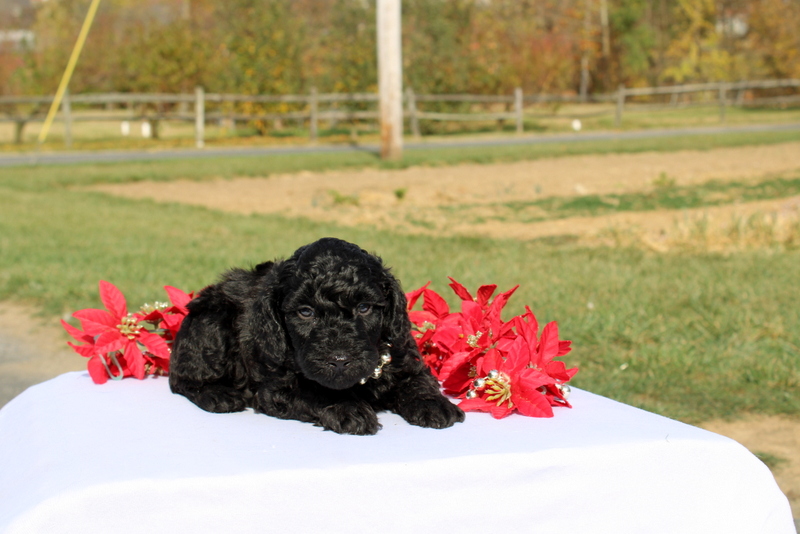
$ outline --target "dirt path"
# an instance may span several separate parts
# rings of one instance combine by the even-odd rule
[[[712,180],[757,180],[772,175],[800,170],[800,142],[767,146],[659,153],[593,155],[490,165],[465,165],[437,168],[411,168],[397,171],[381,170],[337,171],[201,182],[182,181],[154,184],[143,183],[102,185],[92,188],[111,194],[136,198],[149,198],[162,202],[180,202],[240,213],[275,213],[354,226],[367,225],[408,233],[477,235],[526,239],[567,234],[593,240],[623,228],[634,230],[645,243],[657,249],[680,231],[680,223],[706,217],[724,224],[759,213],[774,212],[784,219],[797,220],[800,198],[719,207],[711,209],[616,214],[600,217],[584,217],[529,223],[514,222],[521,215],[505,205],[510,202],[530,201],[552,196],[603,195],[619,193],[650,191],[659,183],[671,183],[679,186],[702,183]]]
[[[342,171],[196,182],[144,183],[95,186],[93,190],[133,198],[149,198],[161,202],[181,202],[236,213],[273,213],[352,225],[368,225],[409,233],[485,235],[523,239],[570,234],[585,239],[604,239],[633,231],[637,239],[657,250],[663,250],[698,217],[721,223],[756,213],[772,213],[775,230],[780,230],[782,219],[796,225],[800,208],[800,197],[698,210],[616,214],[602,217],[582,217],[525,224],[502,218],[503,202],[541,199],[550,196],[601,195],[652,190],[657,182],[687,185],[716,180],[759,180],[771,175],[800,171],[800,142],[767,146],[660,153],[592,155],[514,163],[384,171],[376,170]],[[772,469],[783,491],[790,497],[795,517],[800,517],[800,419],[754,416],[731,422],[708,422],[704,427],[737,440],[756,453],[766,453],[779,461]],[[48,325],[24,338],[39,345],[29,362],[0,362],[0,377],[9,369],[30,380],[84,365],[82,358],[54,349],[49,339],[60,338]],[[14,308],[0,302],[0,333],[23,331],[30,323]],[[464,222],[464,209],[470,210],[470,222]]]
[[[73,352],[66,344],[67,339],[57,319],[45,319],[35,316],[35,308],[0,301],[0,407],[29,386],[54,377],[65,372],[81,370],[85,369],[85,360]]]

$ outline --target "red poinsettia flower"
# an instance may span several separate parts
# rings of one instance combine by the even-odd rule
[[[578,369],[567,369],[564,363],[554,359],[570,352],[570,342],[558,340],[557,323],[550,323],[544,329],[540,339],[538,322],[528,306],[525,313],[506,322],[501,319],[502,310],[518,286],[493,297],[497,285],[480,286],[475,297],[461,284],[451,278],[450,286],[461,301],[461,312],[451,312],[445,300],[426,285],[408,294],[409,316],[416,329],[415,338],[424,361],[442,384],[445,393],[465,399],[460,406],[467,411],[486,411],[499,418],[515,412],[530,416],[549,417],[553,415],[552,406],[570,406],[566,399],[568,389],[565,385],[576,373]],[[424,301],[420,312],[412,308],[421,297]]]
[[[157,366],[169,360],[169,349],[165,340],[156,334],[149,332],[140,325],[141,314],[129,314],[124,296],[112,283],[101,281],[99,285],[101,299],[106,309],[84,309],[72,314],[81,322],[82,332],[64,323],[65,327],[78,341],[83,341],[84,345],[78,347],[71,345],[80,354],[90,356],[89,368],[90,374],[95,382],[101,383],[109,378],[102,373],[108,369],[108,359],[117,360],[122,376],[134,376],[140,379],[144,378],[148,367]],[[114,378],[122,378],[108,370]]]
[[[195,292],[186,293],[181,290],[171,286],[163,286],[168,295],[172,306],[166,309],[161,317],[162,323],[161,323],[167,334],[167,339],[171,341],[175,338],[184,318],[189,312],[187,306],[190,301],[194,298]]]
[[[505,358],[497,351],[488,352],[482,364],[487,367],[493,367],[484,375],[479,376],[473,383],[474,388],[459,405],[464,411],[480,411],[489,412],[494,418],[502,418],[516,412],[533,417],[552,417],[553,413],[551,405],[544,393],[545,386],[554,383],[554,379],[545,373],[527,366],[529,359],[529,350],[524,340],[518,336],[511,344]]]
[[[87,369],[93,381],[99,384],[105,383],[109,378],[119,379],[126,375],[126,370],[122,368],[118,360],[112,358],[106,354],[99,354],[96,349],[95,344],[95,337],[86,333],[62,320],[62,325],[71,336],[82,344],[78,345],[68,342],[68,345],[74,349],[78,354],[88,358]],[[126,376],[130,376],[129,370]]]

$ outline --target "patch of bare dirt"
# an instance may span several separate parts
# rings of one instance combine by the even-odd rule
[[[50,318],[46,319],[35,315],[35,308],[8,302],[0,302],[0,407],[28,387],[67,372],[85,369],[85,360],[70,349],[66,344],[67,339],[57,319]]]
[[[414,234],[453,234],[530,239],[568,234],[589,241],[605,240],[609,235],[619,236],[621,228],[636,234],[638,240],[659,251],[691,229],[679,227],[712,221],[727,233],[730,225],[759,213],[775,214],[778,228],[792,226],[799,218],[800,198],[767,201],[683,211],[630,212],[597,217],[582,217],[534,222],[523,222],[536,218],[536,208],[530,205],[519,212],[507,204],[558,196],[598,195],[648,191],[665,182],[679,186],[702,183],[712,180],[755,180],[800,169],[800,142],[773,145],[664,153],[590,155],[487,165],[468,164],[449,167],[426,167],[392,170],[336,171],[201,182],[179,181],[167,183],[105,184],[92,189],[115,195],[185,203],[239,213],[273,213],[354,226],[365,225]]]

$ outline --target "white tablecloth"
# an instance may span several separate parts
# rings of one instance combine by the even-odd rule
[[[629,533],[752,533],[791,534],[795,532],[787,499],[779,490],[769,470],[747,450],[732,440],[579,390],[573,392],[574,409],[558,409],[553,419],[534,419],[516,415],[497,421],[486,414],[469,413],[466,422],[442,431],[412,427],[393,414],[380,414],[383,429],[375,436],[342,436],[304,423],[274,419],[251,411],[225,415],[205,413],[181,396],[171,395],[166,378],[93,384],[87,374],[78,371],[32,387],[0,410],[0,533],[116,533],[340,532],[355,533],[468,532]]]

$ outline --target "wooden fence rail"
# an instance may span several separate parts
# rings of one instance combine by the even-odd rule
[[[105,121],[136,120],[149,121],[156,132],[159,121],[169,120],[194,122],[196,145],[201,148],[204,144],[206,123],[225,120],[233,122],[288,120],[308,121],[311,140],[317,140],[319,121],[364,120],[379,120],[378,111],[364,108],[377,103],[378,95],[374,93],[318,93],[314,88],[306,95],[253,95],[209,93],[198,87],[193,94],[138,93],[66,94],[62,103],[61,118],[65,126],[65,142],[70,145],[72,121]],[[514,121],[518,133],[523,131],[525,117],[553,116],[553,112],[538,115],[525,110],[525,105],[576,103],[586,102],[578,95],[523,95],[522,89],[516,89],[513,95],[433,94],[416,94],[408,87],[405,96],[405,116],[413,135],[420,136],[420,121]],[[671,95],[670,103],[635,104],[639,106],[661,107],[677,104],[680,94],[711,92],[719,108],[721,121],[725,120],[726,108],[731,105],[742,105],[743,92],[758,89],[799,88],[800,79],[708,83],[657,87],[627,88],[621,85],[616,93],[589,95],[589,101],[615,103],[614,116],[616,125],[621,126],[625,109],[630,100]],[[52,96],[0,96],[0,122],[15,122],[15,141],[21,144],[25,124],[44,120],[44,113],[52,101]],[[433,112],[422,109],[425,103],[461,103],[505,107],[505,111]],[[106,113],[73,115],[72,108],[76,103],[85,106],[125,106],[129,112],[124,116]],[[800,94],[751,99],[750,103],[800,103]],[[246,112],[236,110],[243,104],[259,104],[264,107],[285,105],[296,109],[274,111],[261,110]],[[613,113],[610,109],[580,115],[581,118]],[[339,109],[342,104],[357,104],[365,109]],[[733,93],[738,93],[733,102],[727,96]]]

